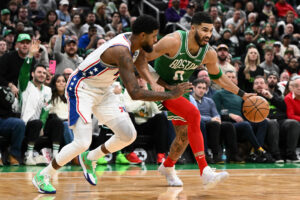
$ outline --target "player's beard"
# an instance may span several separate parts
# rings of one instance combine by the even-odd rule
[[[204,36],[203,38],[200,38],[200,37],[197,31],[196,30],[194,38],[198,45],[198,46],[202,47],[206,45],[205,44],[201,44],[203,40],[204,42],[205,40]]]
[[[143,43],[142,45],[142,49],[148,53],[151,53],[153,51],[153,47],[151,46],[147,43]]]

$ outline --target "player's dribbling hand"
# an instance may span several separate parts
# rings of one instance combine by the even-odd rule
[[[244,101],[250,97],[252,96],[256,96],[258,94],[254,93],[245,93],[243,97],[242,98]]]
[[[171,89],[171,93],[172,93],[174,98],[177,98],[181,96],[185,93],[193,91],[191,90],[192,86],[192,83],[184,82],[186,83],[181,83],[176,86],[172,91]]]

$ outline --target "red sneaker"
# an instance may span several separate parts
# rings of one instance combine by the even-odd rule
[[[163,153],[158,153],[157,156],[157,164],[161,164],[165,159],[165,154]]]
[[[127,160],[131,163],[129,164],[140,164],[142,162],[138,157],[136,154],[137,153],[132,152],[126,155]]]

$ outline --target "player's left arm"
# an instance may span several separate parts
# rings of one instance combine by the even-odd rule
[[[214,50],[211,46],[206,54],[202,64],[206,64],[207,69],[211,80],[212,80],[226,90],[231,92],[234,94],[241,96],[244,100],[253,95],[254,94],[250,94],[246,93],[243,91],[237,86],[228,78],[227,77],[217,65],[217,54],[215,50]]]
[[[158,78],[159,80],[159,76],[156,72],[155,73],[153,68],[153,72],[150,72],[148,62],[144,51],[142,50],[141,49],[138,57],[134,64],[135,64],[137,70],[140,76],[148,82],[151,86],[152,90],[162,92],[164,91],[164,87],[161,87],[157,82]]]

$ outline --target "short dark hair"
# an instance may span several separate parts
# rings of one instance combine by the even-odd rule
[[[253,83],[256,79],[262,78],[264,81],[266,85],[267,83],[267,81],[264,76],[260,75],[256,75],[258,76],[255,76]]]
[[[90,25],[88,29],[88,31],[96,29],[97,31],[97,27],[93,25]]]
[[[201,25],[201,23],[206,23],[213,24],[213,21],[210,15],[206,12],[196,12],[192,18],[191,23],[191,25]]]
[[[152,31],[159,29],[159,24],[157,20],[151,16],[149,15],[141,15],[143,16],[139,16],[134,22],[132,26],[132,33],[135,35],[137,35],[143,32],[147,33],[145,34],[150,34],[154,32]]]
[[[196,79],[192,82],[192,85],[196,87],[198,84],[203,83],[207,86],[205,87],[208,88],[208,84],[207,83],[204,79],[198,79],[200,78]]]
[[[115,14],[118,14],[120,18],[120,15],[121,17],[120,13],[115,11],[115,13],[114,11],[111,15],[112,18]]]
[[[43,64],[37,63],[33,68],[32,72],[35,72],[38,67],[41,67],[45,69],[46,71],[47,69],[48,68],[44,65]]]

